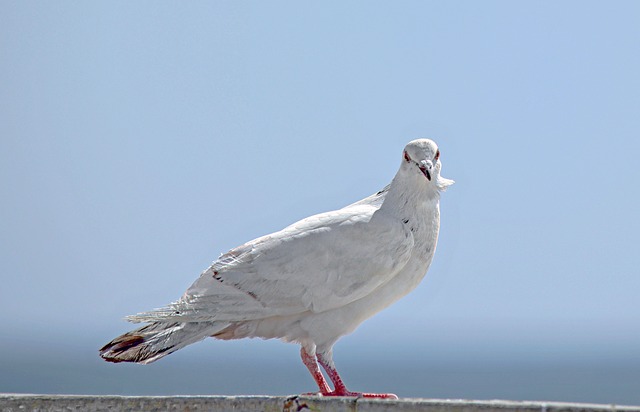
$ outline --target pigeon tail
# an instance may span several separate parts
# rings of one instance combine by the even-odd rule
[[[199,342],[205,338],[214,334],[230,325],[226,322],[187,322],[179,323],[155,322],[124,334],[114,339],[99,350],[101,357],[107,361],[116,363],[123,362],[131,362],[143,364],[151,363],[173,352],[193,343]]]

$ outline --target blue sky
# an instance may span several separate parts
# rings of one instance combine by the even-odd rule
[[[175,300],[219,253],[309,215],[347,205],[384,187],[394,175],[405,143],[417,137],[432,137],[442,149],[443,175],[458,182],[441,198],[442,230],[434,264],[420,287],[404,300],[370,320],[336,347],[336,360],[357,353],[378,353],[393,348],[420,356],[451,359],[596,359],[640,362],[640,275],[637,262],[639,193],[640,67],[640,3],[634,2],[304,2],[1,2],[0,7],[0,260],[0,321],[11,334],[2,344],[23,351],[62,348],[93,356],[100,345],[129,327],[121,317]],[[271,350],[271,343],[248,343],[251,353]],[[218,342],[213,348],[236,347],[241,344]],[[184,356],[206,353],[190,347]]]

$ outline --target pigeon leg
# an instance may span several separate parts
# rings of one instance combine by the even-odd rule
[[[304,347],[301,347],[301,357],[303,362],[313,377],[319,388],[320,394],[326,396],[331,393],[331,389],[328,384],[324,377],[316,360],[314,355],[307,352]]]
[[[332,358],[331,351],[324,353],[317,353],[317,359],[327,373],[331,381],[334,383],[335,391],[322,395],[327,396],[342,396],[371,398],[392,399],[398,399],[397,395],[393,394],[361,393],[363,392],[352,392],[348,390],[338,373]]]

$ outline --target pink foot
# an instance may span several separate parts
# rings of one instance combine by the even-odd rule
[[[382,393],[374,393],[352,392],[345,389],[341,390],[335,390],[329,393],[321,394],[321,396],[338,396],[351,397],[366,398],[389,399],[398,399],[398,395],[387,393],[388,394]]]
[[[324,396],[340,396],[385,399],[398,399],[398,396],[394,394],[380,394],[372,393],[352,392],[347,390],[345,385],[334,366],[329,354],[329,358],[325,357],[328,355],[322,353],[317,355],[318,362],[322,365],[331,380],[334,384],[335,390],[328,392],[322,391]]]
[[[301,358],[319,387],[319,392],[311,393],[303,393],[302,396],[339,397],[375,398],[380,399],[398,399],[397,395],[393,394],[383,394],[354,392],[348,391],[333,364],[330,354],[317,354],[316,357],[309,353],[302,346],[301,351]],[[323,366],[329,377],[334,384],[335,390],[332,391],[319,368],[318,362]]]
[[[346,391],[339,392],[335,391],[334,391],[324,393],[320,392],[314,392],[302,393],[300,396],[337,397],[353,397],[362,398],[385,399],[391,399],[395,400],[398,399],[398,396],[394,394],[385,394],[356,392]]]

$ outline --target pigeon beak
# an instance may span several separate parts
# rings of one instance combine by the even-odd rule
[[[431,176],[429,171],[426,167],[422,166],[420,166],[420,169],[425,176],[429,181],[431,180]]]
[[[430,182],[431,180],[431,175],[430,171],[432,168],[432,162],[428,161],[429,160],[425,160],[420,162],[419,168],[421,171]]]

